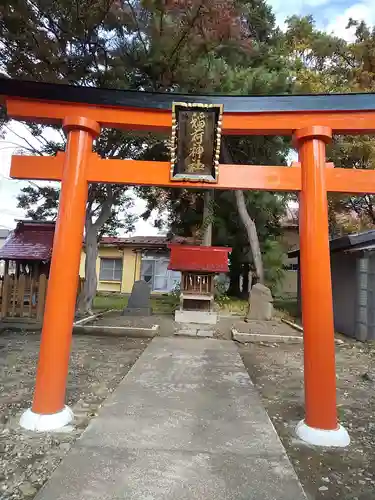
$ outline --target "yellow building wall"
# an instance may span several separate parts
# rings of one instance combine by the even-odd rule
[[[98,281],[97,291],[102,292],[117,292],[117,293],[121,292],[121,282],[113,281]]]
[[[140,280],[141,278],[141,268],[142,254],[139,252],[137,252],[136,269],[135,276],[135,280]]]
[[[121,288],[121,293],[131,293],[134,282],[135,281],[140,279],[140,272],[141,254],[138,252],[134,252],[132,248],[124,248],[123,253],[123,270]]]
[[[85,276],[85,259],[86,255],[83,249],[82,248],[80,262],[79,274],[80,278],[84,278]]]

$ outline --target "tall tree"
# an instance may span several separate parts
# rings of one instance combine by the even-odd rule
[[[81,3],[70,0],[11,0],[1,9],[0,28],[0,45],[3,54],[1,70],[9,76],[81,85],[102,86],[137,90],[242,93],[285,92],[290,86],[286,62],[280,50],[280,34],[274,25],[274,16],[263,0],[153,0],[87,0]],[[168,155],[166,138],[126,135],[118,131],[105,131],[106,139],[97,141],[96,150],[103,156],[142,158],[147,156],[159,159]],[[257,162],[265,151],[253,149],[254,155],[248,159]],[[91,230],[101,231],[98,226],[87,224],[86,235]],[[88,206],[97,206],[94,198]],[[237,139],[231,137],[231,142],[238,143]],[[42,137],[42,129],[35,133]]]
[[[104,234],[117,234],[118,230],[122,229],[127,232],[134,231],[135,215],[128,211],[133,207],[133,198],[127,187],[108,184],[93,184],[89,185],[85,222],[85,282],[78,303],[79,310],[83,313],[91,312],[92,304],[97,288],[96,262],[98,253],[98,242]],[[40,186],[35,183],[30,183],[28,187],[22,188],[18,198],[18,207],[25,210],[27,217],[37,220],[55,219],[57,212],[59,190],[54,184],[47,186]],[[95,149],[102,156],[108,158],[128,157],[140,149],[141,140],[130,142],[125,134],[119,131],[105,131],[96,142]],[[28,141],[27,149],[29,154],[51,154],[64,148],[64,141],[58,142],[46,139],[42,128],[31,124],[32,133],[35,138],[39,138],[39,146],[34,146]],[[20,136],[20,143],[23,144],[25,139]],[[111,142],[116,135],[118,136],[116,142]],[[121,143],[119,137],[127,138]]]
[[[179,78],[175,80],[174,90],[193,92],[197,91],[218,92],[233,94],[252,94],[275,93],[290,91],[292,82],[288,75],[287,60],[279,48],[280,32],[275,28],[273,15],[269,7],[262,1],[244,1],[237,4],[242,11],[240,27],[241,43],[223,45],[205,53],[192,65],[181,68]],[[160,196],[161,191],[154,188],[140,189],[141,195],[145,197],[148,204],[145,217],[154,209],[164,209],[168,200],[168,206],[172,213],[170,223],[173,231],[190,237],[201,224],[203,205],[200,193],[188,192],[184,190],[176,191]],[[229,163],[251,163],[270,164],[277,155],[277,163],[284,163],[286,152],[289,147],[288,143],[280,139],[260,140],[256,138],[240,138],[232,137],[226,139],[230,153],[230,162],[228,157],[222,161]],[[237,193],[237,204],[242,208],[241,212],[246,220],[250,222],[252,231],[248,231],[246,258],[248,261],[249,247],[253,248],[255,257],[250,259],[254,266],[258,279],[263,277],[262,262],[259,250],[259,240],[254,222],[244,208],[246,204],[238,204],[239,199],[251,198],[253,193]],[[232,251],[231,275],[232,283],[231,289],[234,293],[239,294],[239,278],[244,262],[238,262],[241,251]],[[147,159],[162,159],[151,151],[147,151]],[[219,202],[220,196],[215,192],[215,207]],[[244,247],[243,239],[238,238],[238,244]],[[232,202],[236,205],[236,198],[233,193]],[[227,223],[229,227],[233,222],[228,218]],[[245,227],[241,226],[239,231],[243,233]],[[236,209],[236,220],[239,215]],[[167,158],[166,151],[163,158]]]
[[[316,28],[314,20],[311,16],[301,18],[294,16],[287,20],[287,28],[285,36],[285,47],[289,54],[293,64],[297,90],[303,92],[373,92],[375,88],[375,28],[351,19],[348,24],[348,29],[354,29],[354,40],[349,42],[321,31]],[[356,196],[335,194],[329,197],[329,217],[331,234],[336,235],[355,229],[362,229],[375,226],[375,197],[371,195]],[[375,140],[369,136],[336,136],[332,144],[328,149],[328,155],[337,167],[348,168],[375,169]]]
[[[111,86],[113,79],[111,64],[111,43],[108,23],[113,15],[113,0],[88,0],[81,2],[69,0],[19,0],[12,0],[0,6],[0,49],[2,54],[0,69],[6,76],[43,81],[94,86]],[[118,203],[125,202],[124,207],[129,205],[129,197],[125,186],[90,186],[85,223],[86,279],[80,302],[83,312],[90,310],[96,287],[96,270],[97,242],[101,233],[117,223]],[[26,208],[30,216],[43,218],[51,215],[51,203],[59,197],[55,188],[41,189],[35,184],[21,192],[19,206]],[[95,145],[96,151],[103,157],[129,157],[136,145],[131,137],[119,131],[105,130]],[[52,154],[64,147],[65,138],[58,142],[48,140],[44,127],[30,125],[29,129],[41,146],[32,148],[34,154]],[[38,200],[38,207],[32,208],[34,200]],[[127,220],[131,225],[123,224],[132,229],[132,221]]]
[[[126,57],[131,54],[134,42],[139,46],[138,56],[141,60],[147,52],[158,56],[158,62],[150,70],[147,61],[143,73],[138,74],[143,88],[153,90],[162,90],[186,92],[222,92],[234,94],[256,94],[268,92],[284,92],[291,87],[285,62],[279,47],[279,33],[274,24],[274,18],[270,9],[262,0],[241,1],[232,2],[182,2],[174,9],[171,17],[165,15],[165,6],[159,6],[153,17],[153,28],[149,30],[148,19],[138,15],[138,11],[132,10],[133,20],[137,19],[138,35],[131,40],[125,37],[123,41]],[[182,217],[176,217],[172,224],[174,229],[186,235],[196,234],[197,227],[201,226],[203,204],[199,193],[180,191],[161,196],[161,191],[153,189],[140,189],[140,193],[148,200],[148,208],[144,215],[149,216],[152,209],[159,207],[164,210],[166,195],[170,202],[171,211],[181,211]],[[246,160],[253,162],[267,163],[267,158],[263,155],[270,153],[256,140],[248,138],[246,150],[251,154]],[[163,142],[154,149],[148,150],[146,154],[148,159],[163,159],[168,157],[165,141],[163,153]],[[268,145],[271,149],[284,152],[287,146],[279,141],[269,141]],[[249,232],[252,248],[259,247],[257,231]],[[262,278],[261,260],[258,252],[255,260],[258,277]],[[232,162],[236,163],[245,161],[243,151],[238,151]],[[149,33],[147,46],[143,48],[140,42],[146,40],[138,34]],[[232,137],[230,142],[235,146],[240,140]],[[178,227],[177,219],[184,220],[183,224]],[[207,229],[204,221],[201,231]],[[233,252],[232,259],[236,258]]]

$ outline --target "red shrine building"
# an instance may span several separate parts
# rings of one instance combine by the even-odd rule
[[[214,307],[214,277],[219,273],[225,273],[229,271],[228,265],[229,259],[228,254],[232,248],[204,246],[168,245],[171,251],[169,269],[181,272],[181,282],[180,307],[175,313],[175,321],[182,323],[201,323],[216,324],[218,315]]]

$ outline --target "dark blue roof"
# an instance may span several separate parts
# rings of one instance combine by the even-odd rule
[[[358,233],[354,233],[331,239],[330,242],[330,251],[332,252],[343,251],[355,248],[360,246],[366,243],[375,243],[375,230],[370,230],[364,232]],[[300,249],[296,249],[288,252],[288,257],[292,258],[299,256]]]
[[[375,93],[369,93],[286,95],[208,95],[168,93],[160,93],[114,89],[109,89],[20,80],[5,78],[0,78],[0,96],[20,97],[24,98],[62,101],[98,105],[150,109],[171,110],[173,102],[181,101],[186,102],[196,102],[210,104],[223,104],[225,112],[242,113],[296,112],[319,111],[358,111],[375,110]]]

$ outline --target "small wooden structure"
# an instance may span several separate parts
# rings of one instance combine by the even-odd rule
[[[0,318],[28,318],[32,318],[41,321],[43,317],[52,250],[55,226],[53,222],[19,220],[15,229],[8,236],[3,246],[0,250],[0,260],[4,260],[4,274],[0,279]]]
[[[180,309],[176,311],[175,316],[176,321],[187,323],[204,323],[215,324],[217,321],[217,314],[214,309],[214,280],[215,274],[229,271],[228,264],[228,254],[232,248],[178,245],[170,244],[171,252],[169,269],[182,272],[181,281]]]
[[[14,275],[18,277],[23,274],[36,279],[43,274],[48,278],[50,267],[55,227],[55,222],[40,221],[18,220],[15,230],[9,234],[3,246],[0,250],[0,260],[5,261],[4,270],[4,275]]]
[[[8,274],[0,278],[0,319],[7,318],[33,318],[37,320],[42,320],[44,311],[47,286],[47,278],[45,274],[42,274],[36,278],[29,275],[21,274],[19,276]]]

